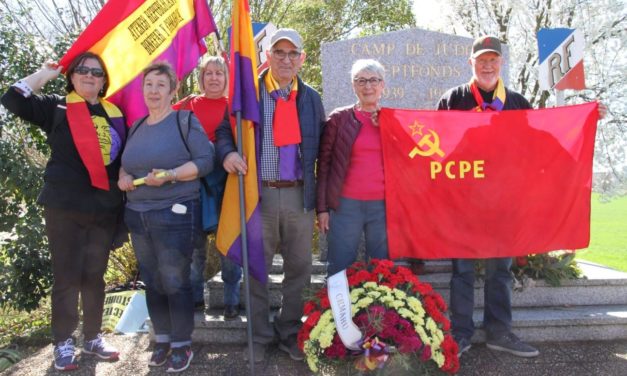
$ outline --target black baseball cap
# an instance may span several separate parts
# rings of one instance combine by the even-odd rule
[[[500,56],[502,55],[501,50],[501,44],[498,38],[494,36],[487,35],[477,38],[473,43],[471,58],[475,58],[482,54],[486,52],[492,52],[496,53]]]

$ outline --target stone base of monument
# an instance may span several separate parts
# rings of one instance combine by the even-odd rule
[[[580,266],[587,278],[583,279],[562,281],[561,286],[553,287],[541,280],[519,291],[513,291],[513,331],[525,341],[536,342],[627,339],[627,273],[617,272],[602,266],[583,262]],[[246,325],[245,310],[242,308],[242,316],[232,321],[224,321],[222,316],[223,300],[223,288],[221,279],[219,274],[207,282],[207,300],[210,309],[203,314],[197,314],[195,319],[196,327],[192,339],[198,343],[246,343]],[[425,266],[427,274],[420,276],[421,280],[428,282],[449,302],[450,260],[428,260]],[[271,317],[276,313],[281,302],[282,260],[280,256],[275,256],[269,284],[271,306],[273,310]],[[481,327],[483,300],[483,281],[477,280],[475,288],[475,318],[476,327]],[[321,287],[326,276],[324,264],[315,260],[313,264],[314,274],[311,281],[313,289]],[[486,339],[483,331],[479,330],[473,338],[474,342],[482,342]]]

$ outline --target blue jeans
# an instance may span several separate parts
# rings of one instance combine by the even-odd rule
[[[328,253],[327,257],[328,265],[328,276],[332,275],[350,266],[356,259],[362,231],[365,235],[366,254],[368,258],[388,259],[388,247],[387,238],[385,204],[384,200],[375,200],[371,201],[357,200],[341,197],[338,209],[330,212],[329,231],[327,236],[328,246]]]
[[[139,212],[127,208],[125,212],[125,220],[131,234],[131,238],[136,257],[139,263],[140,275],[146,286],[147,307],[154,329],[156,342],[170,342],[173,347],[191,344],[191,335],[194,328],[194,319],[192,290],[190,280],[190,266],[192,259],[192,254],[197,238],[201,233],[200,203],[197,199],[180,203],[188,208],[185,214],[174,213],[170,207],[164,209]]]
[[[190,272],[190,279],[192,290],[193,300],[195,304],[202,303],[204,304],[204,294],[205,282],[204,273],[206,261],[206,236],[204,234],[197,236],[196,244],[192,253],[192,260]]]
[[[241,267],[220,253],[221,271],[221,276],[224,283],[224,304],[238,306],[240,299],[240,280],[242,275],[242,271]]]
[[[485,260],[484,310],[483,325],[488,339],[497,338],[511,331],[512,314],[511,309],[511,294],[513,281],[511,272],[512,258],[493,258]],[[451,289],[450,308],[453,335],[458,338],[462,337],[470,339],[474,333],[473,313],[474,307],[474,290],[475,272],[474,259],[453,259],[453,272],[450,284]]]

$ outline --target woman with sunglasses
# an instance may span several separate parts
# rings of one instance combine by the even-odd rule
[[[328,249],[327,259],[329,276],[341,271],[353,263],[356,259],[362,233],[365,234],[366,257],[382,259],[388,258],[388,249],[385,216],[383,161],[379,129],[377,118],[379,103],[384,87],[384,68],[378,61],[370,59],[359,59],[353,65],[351,71],[352,87],[358,99],[357,104],[336,109],[329,115],[322,137],[319,150],[317,170],[317,205],[318,227],[321,233],[327,233]]]
[[[52,328],[54,344],[54,365],[56,369],[66,371],[78,368],[78,360],[75,354],[75,341],[72,335],[79,321],[78,303],[80,294],[83,314],[84,353],[95,355],[104,360],[118,360],[119,352],[105,342],[100,333],[105,293],[104,275],[113,243],[118,216],[123,208],[123,195],[117,185],[121,154],[126,135],[123,115],[117,107],[103,99],[107,88],[108,76],[102,59],[93,53],[87,52],[76,57],[70,64],[66,73],[66,96],[37,94],[46,83],[57,78],[63,68],[49,60],[37,71],[12,85],[1,99],[2,104],[18,117],[39,127],[45,132],[51,152],[44,174],[44,185],[37,202],[43,206],[46,231],[51,256],[53,277],[52,298]]]

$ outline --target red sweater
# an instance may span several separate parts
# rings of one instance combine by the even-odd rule
[[[199,120],[210,140],[215,143],[216,139],[215,134],[216,129],[225,116],[225,112],[227,108],[228,101],[226,97],[211,99],[201,95],[194,96],[185,98],[173,105],[172,108],[176,110],[191,110]]]

